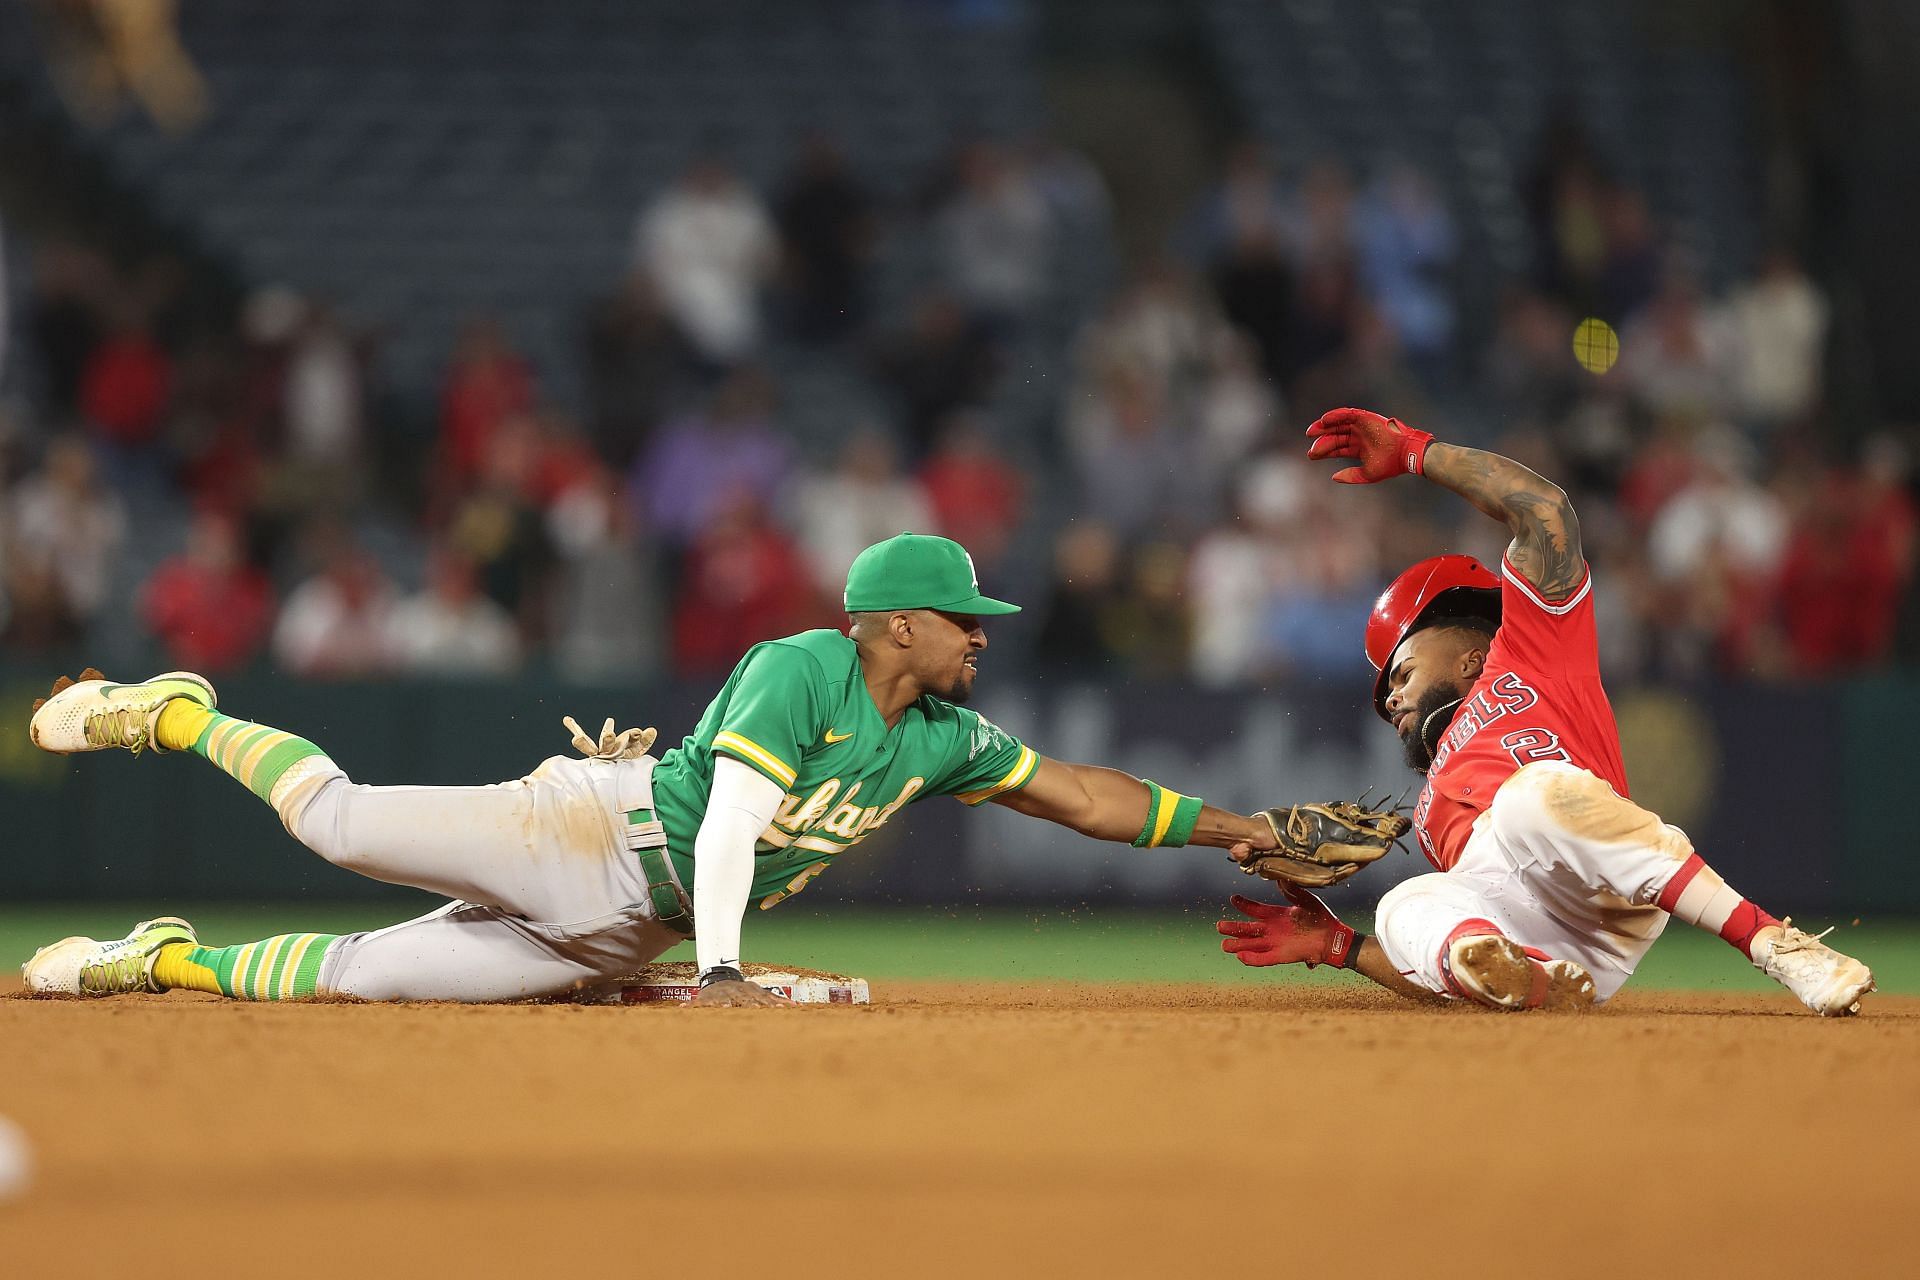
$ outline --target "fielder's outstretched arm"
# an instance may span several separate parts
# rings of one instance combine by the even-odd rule
[[[1437,442],[1427,433],[1365,409],[1341,408],[1325,414],[1308,428],[1311,459],[1348,458],[1357,463],[1333,475],[1340,483],[1373,483],[1402,474],[1421,475],[1467,499],[1484,513],[1507,524],[1513,536],[1506,558],[1550,602],[1562,601],[1578,587],[1586,571],[1577,517],[1564,491],[1520,463],[1491,452]]]
[[[1247,846],[1258,850],[1275,848],[1274,832],[1263,819],[1234,814],[1112,768],[1068,763],[1041,757],[1033,778],[1024,788],[994,796],[994,801],[1023,814],[1052,821],[1095,839],[1131,842],[1142,847],[1187,844],[1224,848]]]

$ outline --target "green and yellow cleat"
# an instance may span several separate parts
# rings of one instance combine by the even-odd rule
[[[204,677],[185,671],[168,672],[138,684],[115,684],[96,669],[87,668],[76,681],[64,676],[55,681],[50,697],[36,702],[30,723],[30,737],[35,745],[54,754],[71,754],[119,747],[138,755],[143,750],[165,751],[158,743],[153,729],[163,706],[177,698],[186,698],[210,709],[218,704],[214,688]]]
[[[163,917],[141,922],[123,939],[105,941],[73,936],[39,949],[22,967],[22,976],[30,992],[94,997],[165,990],[153,982],[152,967],[162,947],[175,943],[198,944],[197,934],[189,923],[177,917]]]

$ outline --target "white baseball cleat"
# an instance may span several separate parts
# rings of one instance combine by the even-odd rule
[[[138,923],[126,938],[107,941],[72,936],[38,950],[21,968],[28,991],[39,993],[90,996],[163,991],[152,979],[152,966],[161,948],[172,943],[197,944],[197,935],[189,923],[177,917],[164,917]]]
[[[1459,992],[1478,1003],[1499,1010],[1525,1010],[1574,1011],[1589,1009],[1597,1001],[1594,983],[1585,969],[1573,961],[1532,958],[1521,945],[1501,935],[1481,934],[1456,938],[1449,944],[1443,967]]]
[[[142,750],[164,751],[155,738],[154,725],[162,708],[171,700],[183,697],[210,709],[218,704],[214,688],[204,677],[185,671],[168,672],[138,684],[115,684],[98,671],[89,667],[78,682],[62,677],[54,683],[52,695],[36,705],[30,723],[30,738],[39,748],[60,755],[120,747],[138,755]]]
[[[1763,948],[1766,954],[1753,956],[1755,966],[1787,988],[1806,1006],[1822,1016],[1846,1016],[1858,1013],[1861,997],[1875,989],[1872,973],[1864,964],[1827,946],[1822,940],[1831,930],[1816,936],[1792,926],[1790,917],[1781,921],[1782,933],[1769,945]]]

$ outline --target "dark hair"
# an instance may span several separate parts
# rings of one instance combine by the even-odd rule
[[[1498,623],[1480,615],[1464,615],[1466,616],[1446,617],[1436,619],[1421,630],[1461,630],[1471,632],[1489,640],[1497,633]]]
[[[878,611],[855,611],[848,614],[849,621],[848,634],[857,639],[858,632],[882,626],[885,618],[889,616],[888,612]]]

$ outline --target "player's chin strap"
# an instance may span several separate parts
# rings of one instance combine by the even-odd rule
[[[1430,760],[1436,755],[1440,737],[1450,724],[1454,712],[1464,700],[1464,695],[1444,704],[1432,711],[1421,721],[1420,738]]]

